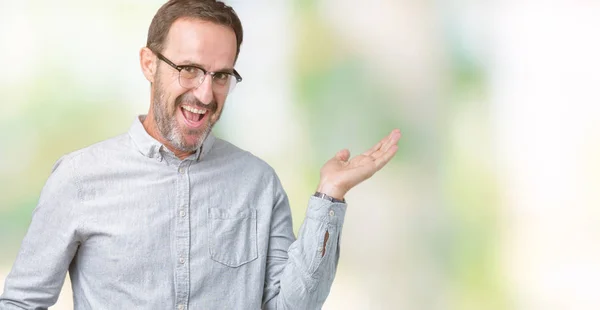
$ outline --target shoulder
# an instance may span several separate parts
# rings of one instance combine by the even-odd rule
[[[60,171],[67,168],[81,172],[96,166],[113,161],[114,161],[115,157],[122,155],[129,147],[131,143],[129,135],[125,134],[121,134],[121,135],[101,141],[75,151],[63,155],[54,165],[52,169],[52,173],[60,173]]]
[[[207,157],[207,160],[213,161],[220,166],[228,166],[242,173],[257,173],[263,175],[263,176],[276,177],[276,174],[273,168],[264,160],[248,151],[241,148],[227,141],[217,138],[216,139]]]
[[[284,199],[286,194],[282,184],[274,168],[265,161],[252,153],[221,139],[216,139],[212,147],[205,160],[204,167],[212,170],[222,176],[232,184],[239,190],[245,193],[253,193],[254,197],[266,197],[269,199]],[[267,205],[272,206],[272,204]]]

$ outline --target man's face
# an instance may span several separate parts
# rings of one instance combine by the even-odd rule
[[[157,59],[157,69],[152,89],[152,102],[148,117],[152,118],[160,134],[167,144],[173,148],[185,152],[193,152],[202,144],[214,125],[220,117],[228,92],[213,86],[212,76],[207,75],[201,85],[196,88],[190,89],[183,88],[179,82],[179,72],[164,62]],[[160,53],[177,65],[193,65],[198,66],[208,71],[232,71],[235,62],[237,47],[236,37],[234,31],[228,27],[196,19],[179,19],[172,25],[165,43],[165,49]]]

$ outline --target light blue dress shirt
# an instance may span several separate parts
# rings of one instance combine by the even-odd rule
[[[287,197],[277,176],[270,166],[255,156],[211,135],[197,152],[184,160],[179,159],[146,132],[141,123],[143,115],[134,121],[129,132],[64,156],[56,164],[42,192],[30,225],[10,274],[6,278],[4,292],[0,298],[0,309],[46,309],[56,302],[68,269],[71,279],[75,309],[320,309],[330,291],[339,257],[339,239],[347,205],[313,197],[309,199],[306,215],[297,239],[293,235],[291,213]],[[330,236],[323,250],[324,238],[327,231]]]

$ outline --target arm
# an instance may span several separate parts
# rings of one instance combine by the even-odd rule
[[[46,309],[57,301],[60,290],[63,284],[68,267],[77,249],[78,245],[75,234],[72,208],[78,193],[73,176],[71,164],[60,159],[54,167],[52,173],[42,191],[38,205],[34,211],[31,223],[11,271],[5,281],[4,293],[0,297],[0,309]]]
[[[292,243],[291,217],[287,198],[278,182],[277,198],[273,211],[270,241],[267,260],[267,267],[263,300],[263,309],[320,309],[328,295],[334,278],[339,257],[339,240],[346,209],[346,203],[336,203],[316,197],[310,198],[305,218],[296,241]],[[350,160],[348,150],[343,150],[325,164],[321,170],[321,180],[317,190],[341,201],[348,190],[371,176],[385,165],[396,153],[400,132],[396,130],[368,151]]]
[[[298,239],[294,242],[289,204],[282,189],[278,200],[273,211],[273,216],[269,248],[268,252],[264,294],[263,299],[263,309],[320,309],[328,294],[334,277],[339,257],[339,238],[347,205],[340,203],[333,203],[323,199],[314,197],[310,198],[305,218],[298,235]],[[324,242],[326,234],[328,241]]]

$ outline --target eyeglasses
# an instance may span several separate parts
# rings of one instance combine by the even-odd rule
[[[193,89],[199,87],[205,79],[207,75],[211,76],[213,83],[213,90],[222,93],[230,93],[235,88],[236,84],[242,81],[242,78],[234,68],[232,72],[210,72],[198,66],[192,65],[177,65],[168,59],[160,53],[153,51],[159,59],[165,62],[179,72],[179,77],[178,79],[181,87],[188,89]]]

